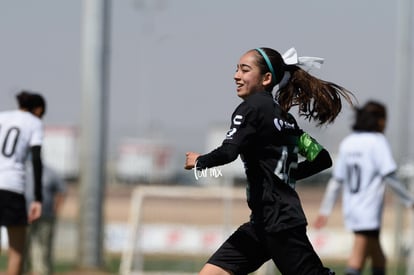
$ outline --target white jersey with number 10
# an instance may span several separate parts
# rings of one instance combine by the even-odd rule
[[[385,137],[382,133],[360,133],[356,132],[351,134],[342,141],[339,148],[339,154],[334,169],[334,178],[343,184],[343,208],[345,224],[347,228],[354,231],[363,230],[377,230],[381,227],[382,211],[384,202],[385,184],[383,181],[383,177],[395,171],[397,167],[392,155],[389,144]]]
[[[43,140],[43,125],[41,120],[29,112],[18,110],[0,112],[0,189],[11,191],[22,194],[24,193],[25,183],[25,162],[31,147],[41,145]]]

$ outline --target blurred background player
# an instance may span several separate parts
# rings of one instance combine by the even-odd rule
[[[404,185],[397,180],[396,174],[397,166],[393,158],[389,144],[384,134],[386,123],[386,108],[383,104],[373,101],[368,101],[363,107],[355,109],[355,122],[352,127],[353,132],[344,139],[340,144],[338,157],[336,161],[332,177],[328,184],[321,206],[319,215],[314,224],[317,229],[326,225],[329,216],[337,199],[341,189],[344,220],[346,228],[354,232],[354,241],[352,251],[347,263],[346,275],[360,275],[367,258],[371,259],[372,265],[372,274],[377,275],[385,274],[386,268],[386,259],[380,243],[380,232],[384,203],[384,198],[386,182],[392,188],[407,207],[413,207],[414,199]]]
[[[23,255],[25,245],[27,225],[40,217],[42,209],[42,196],[41,185],[42,171],[41,148],[43,141],[43,124],[41,120],[46,110],[46,106],[45,101],[41,95],[25,91],[23,91],[16,95],[19,109],[0,112],[0,221],[0,225],[7,227],[8,240],[9,244],[7,274],[10,275],[18,275],[22,273]],[[29,211],[27,211],[24,193],[25,191],[26,161],[30,152],[33,167],[34,195],[34,200],[29,206]]]
[[[43,192],[42,214],[40,218],[35,221],[29,226],[28,231],[27,244],[25,262],[25,272],[29,271],[30,267],[34,275],[48,275],[53,274],[53,251],[55,232],[56,219],[60,209],[63,204],[66,192],[66,183],[52,168],[44,164],[43,167],[42,188]],[[33,201],[33,190],[34,184],[31,176],[33,173],[33,169],[29,166],[27,166],[27,186],[25,194],[27,202],[30,203]]]

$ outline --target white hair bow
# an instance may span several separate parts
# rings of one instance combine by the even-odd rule
[[[285,63],[285,64],[292,65],[296,65],[303,66],[310,69],[311,68],[320,68],[324,61],[324,59],[319,57],[298,57],[296,49],[292,47],[292,48],[288,49],[282,56]]]
[[[316,68],[320,69],[322,64],[324,63],[324,59],[319,57],[298,57],[296,49],[292,47],[292,48],[288,49],[282,56],[283,59],[286,65],[297,65],[303,67],[305,68],[303,69],[309,70],[312,68]],[[277,91],[284,87],[287,83],[290,78],[291,74],[287,71],[286,70],[282,79],[279,83],[279,84],[275,86],[276,90]]]

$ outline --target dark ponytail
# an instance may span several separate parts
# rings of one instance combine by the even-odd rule
[[[309,120],[313,120],[318,122],[318,125],[322,125],[328,123],[332,123],[341,111],[342,107],[341,97],[345,98],[345,100],[353,107],[353,94],[344,88],[334,83],[318,79],[299,67],[294,65],[286,66],[291,75],[289,80],[286,85],[276,92],[275,97],[283,110],[288,111],[294,106],[298,106],[299,111],[299,115],[304,117]]]
[[[304,117],[309,120],[317,121],[318,125],[332,123],[341,111],[342,107],[341,97],[345,99],[352,107],[354,95],[346,89],[334,83],[322,80],[315,77],[296,65],[286,65],[280,53],[270,48],[260,48],[260,50],[256,49],[257,55],[257,64],[262,74],[269,72],[269,67],[266,62],[266,57],[270,62],[274,72],[272,84],[265,88],[271,92],[278,83],[283,85],[276,91],[275,98],[283,110],[287,113],[294,106],[298,106],[299,110],[299,115]],[[281,83],[285,76],[285,73],[289,73],[290,77],[285,80]],[[267,56],[264,57],[261,51]]]

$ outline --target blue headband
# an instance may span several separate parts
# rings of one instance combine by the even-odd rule
[[[260,48],[256,48],[257,51],[261,54],[265,61],[272,75],[272,82],[274,83],[276,82],[276,78],[274,70],[269,58],[265,52],[265,51]]]

